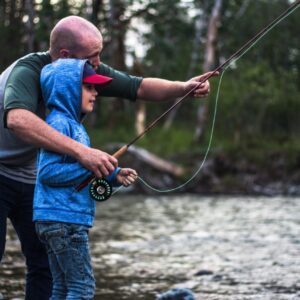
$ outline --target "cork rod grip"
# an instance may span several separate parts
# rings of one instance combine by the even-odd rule
[[[78,193],[80,191],[92,181],[95,177],[96,176],[92,175],[78,185],[75,189]],[[127,150],[128,149],[128,145],[125,145],[122,147],[112,155],[113,157],[118,158],[124,154]]]
[[[112,155],[113,157],[118,158],[121,156],[127,151],[128,147],[129,146],[125,145],[118,150]]]

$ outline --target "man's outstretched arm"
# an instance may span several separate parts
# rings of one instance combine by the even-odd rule
[[[204,74],[193,78],[185,82],[181,81],[171,81],[163,79],[155,78],[144,78],[141,83],[137,93],[137,98],[148,101],[161,101],[174,99],[184,96],[194,88],[196,89],[191,93],[191,96],[196,97],[205,97],[209,94],[210,88],[209,81],[204,79],[209,76],[214,72],[208,72]],[[217,73],[212,76],[216,76],[219,74]],[[199,85],[203,80],[204,82]],[[195,88],[198,84],[199,86]]]

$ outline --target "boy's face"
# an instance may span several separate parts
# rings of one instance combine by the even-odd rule
[[[93,111],[96,99],[97,94],[98,94],[95,88],[95,85],[93,84],[82,83],[82,97],[81,112],[85,114]]]

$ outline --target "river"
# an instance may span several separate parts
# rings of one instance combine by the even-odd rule
[[[139,300],[154,300],[158,293],[173,287],[186,287],[192,290],[197,299],[214,300],[273,300],[300,299],[300,198],[276,197],[208,197],[192,195],[175,195],[166,197],[146,196],[113,196],[109,201],[97,204],[97,214],[95,224],[91,231],[91,247],[95,276],[97,281],[96,300]],[[5,299],[21,299],[25,296],[22,291],[24,282],[24,262],[20,254],[19,244],[10,225],[7,240],[6,254],[0,270],[0,290]]]

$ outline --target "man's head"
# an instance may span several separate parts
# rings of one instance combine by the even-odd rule
[[[59,58],[73,58],[88,59],[95,69],[100,63],[99,55],[103,47],[102,36],[99,30],[93,24],[86,20],[80,17],[76,16],[70,16],[65,18],[64,18],[57,23],[51,32],[50,37],[50,54],[53,61]]]

